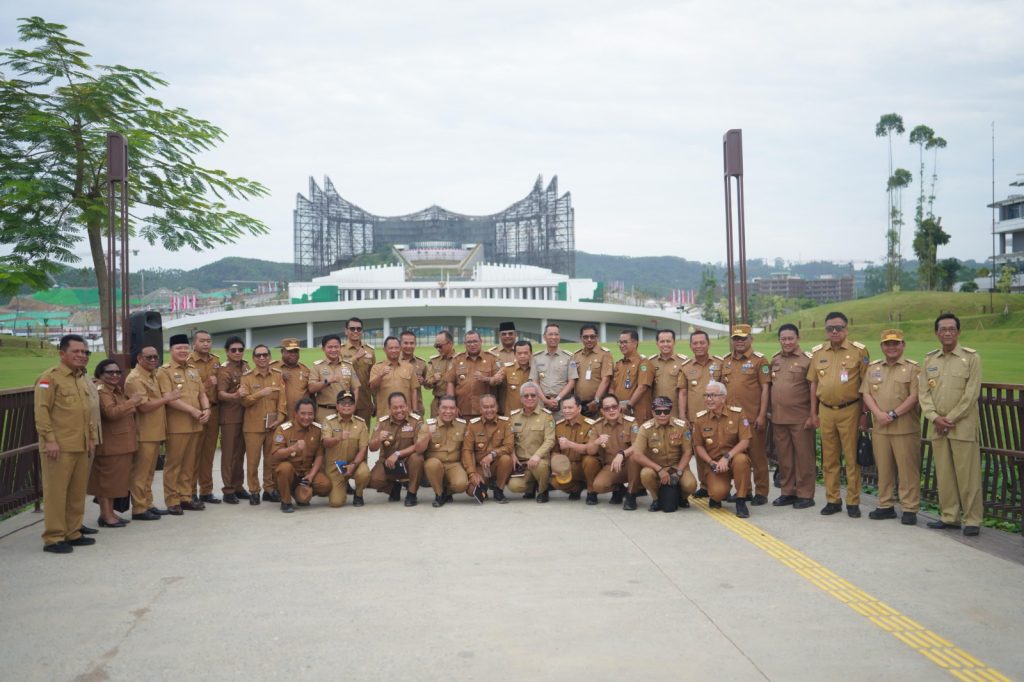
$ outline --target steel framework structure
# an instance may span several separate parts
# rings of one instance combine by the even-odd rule
[[[557,176],[553,177],[545,190],[542,177],[538,176],[531,193],[500,212],[482,217],[455,213],[435,205],[413,214],[389,217],[373,215],[340,196],[329,178],[325,177],[323,190],[310,177],[308,198],[298,194],[294,217],[294,259],[296,280],[306,281],[347,265],[354,258],[394,244],[407,244],[425,241],[445,241],[482,244],[487,262],[533,265],[548,268],[555,272],[575,276],[574,211],[569,193],[558,196]]]

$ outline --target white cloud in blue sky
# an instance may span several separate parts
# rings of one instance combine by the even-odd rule
[[[168,255],[155,248],[135,259],[135,266],[195,266],[229,254],[290,261],[295,194],[306,192],[308,177],[329,175],[342,195],[375,214],[400,215],[436,203],[459,213],[494,213],[527,194],[537,174],[559,175],[560,189],[574,196],[577,248],[592,252],[638,255],[672,254],[711,262],[725,259],[721,136],[730,127],[744,130],[748,254],[752,257],[878,261],[884,253],[886,146],[873,132],[880,114],[899,111],[908,127],[926,123],[950,143],[940,156],[937,210],[953,240],[939,255],[983,259],[991,253],[991,122],[996,124],[996,194],[1001,199],[1024,167],[1024,73],[1021,69],[1024,2],[873,2],[588,2],[284,3],[179,0],[172,3],[5,2],[0,7],[0,45],[16,44],[16,18],[34,13],[67,26],[100,63],[119,63],[157,71],[172,84],[157,96],[214,122],[230,133],[226,144],[202,159],[206,164],[262,181],[273,195],[240,207],[271,225],[273,235],[211,253]],[[917,188],[917,155],[904,136],[896,142],[897,163],[916,174],[903,205],[911,207],[904,233],[904,256],[911,258],[912,207]]]

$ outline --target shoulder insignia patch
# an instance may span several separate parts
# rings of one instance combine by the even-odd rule
[[[378,423],[382,423],[389,420],[390,419],[390,415],[387,415],[378,419]]]
[[[436,354],[431,356],[430,356],[429,360],[432,360],[437,359],[441,357],[440,354]]]
[[[603,352],[609,353],[611,352],[610,349],[606,348],[602,346],[603,347],[600,347]]]
[[[418,414],[413,412],[409,412],[409,417],[413,419],[418,421],[422,419],[421,415]]]
[[[502,415],[499,415],[498,418],[499,420],[508,421],[509,419],[510,418]]]
[[[941,352],[941,348],[937,349],[935,349],[926,353],[927,357],[938,353]]]
[[[249,375],[253,373],[253,370],[251,369],[247,369],[247,370],[243,372],[243,376],[245,376]]]
[[[708,413],[707,409],[699,411],[695,415],[697,418],[701,417]]]
[[[357,415],[353,415],[353,418],[365,423],[365,419]]]
[[[824,343],[823,343],[815,345],[812,349],[812,353],[820,350],[824,347]]]
[[[171,363],[169,362],[162,364],[161,367],[165,369],[169,369],[171,367]]]
[[[654,419],[651,419],[643,423],[642,427],[645,429],[650,429],[654,427],[656,423]]]
[[[543,412],[548,413],[546,414],[551,415],[552,413],[551,411],[546,408],[541,408]]]
[[[337,414],[330,414],[325,417],[325,421],[336,420],[338,416]]]
[[[276,372],[279,374],[281,374],[281,370],[276,367],[272,367],[270,368],[272,372]]]
[[[674,424],[680,427],[686,428],[687,424],[685,420],[678,418],[674,418],[672,421]]]
[[[534,356],[538,356],[542,355],[545,351],[541,350],[533,353]]]
[[[676,356],[679,360],[685,361],[689,359],[687,356],[681,353],[677,353]]]
[[[882,359],[877,359],[870,362],[871,365],[876,365],[881,363],[885,361]]]
[[[522,409],[516,409],[511,412],[511,415],[516,415],[521,413],[522,411]]]
[[[584,421],[589,425],[593,425],[597,422],[596,421],[590,418],[587,417],[583,417]]]
[[[753,355],[756,357],[763,358],[765,357],[764,354],[763,354],[758,351],[753,351]]]
[[[560,425],[566,421],[565,418],[561,418],[555,422],[557,427],[557,425]]]
[[[476,418],[472,418],[469,423],[475,424],[481,421],[481,417],[474,417]]]
[[[782,353],[782,351],[780,350],[776,352],[770,357],[773,359],[781,355]]]
[[[323,428],[321,424],[315,421],[314,421],[310,423],[312,424],[312,425],[317,427],[317,428],[321,429]]]
[[[428,418],[425,423],[429,425],[434,425],[438,422],[436,418]]]
[[[373,346],[367,343],[363,343],[362,345],[366,348],[367,348],[371,350],[375,350]]]
[[[312,364],[317,365],[318,365],[322,364],[326,362],[326,359],[318,359]]]
[[[455,421],[462,424],[466,424],[467,422],[466,420],[460,417],[457,417]]]
[[[907,362],[913,365],[918,365],[920,364],[916,361],[908,358],[904,358]]]
[[[633,422],[635,421],[635,417],[626,415],[625,416],[624,414],[623,419],[628,422]]]
[[[813,354],[811,352],[807,351],[803,351],[803,353],[807,358],[811,358]]]
[[[972,354],[976,354],[978,352],[974,349],[969,347],[961,346],[961,349],[967,352]]]
[[[853,341],[850,343],[856,347],[862,350],[866,350],[866,346],[862,343],[857,341]]]
[[[291,428],[292,424],[291,422],[286,422],[279,426],[282,430],[287,430]]]
[[[731,411],[739,413],[742,412],[742,407],[736,406],[730,406],[729,408]]]

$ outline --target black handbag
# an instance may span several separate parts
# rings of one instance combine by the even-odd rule
[[[860,431],[858,438],[856,459],[858,465],[862,467],[875,466],[875,461],[872,443],[868,432]]]

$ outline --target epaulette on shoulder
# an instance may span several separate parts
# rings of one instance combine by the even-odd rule
[[[595,425],[599,425],[604,422],[604,418],[602,417],[600,417],[592,423]]]
[[[107,390],[106,384],[105,384],[99,383],[101,384],[96,384],[96,388],[98,392],[99,391]]]
[[[555,422],[556,426],[557,426],[565,422],[566,421],[565,418],[561,418]]]
[[[253,373],[253,370],[251,369],[247,369],[247,370],[243,372],[243,376],[249,375]]]
[[[275,367],[270,367],[270,368],[272,372],[276,372],[279,374],[281,374],[281,370],[279,368]]]
[[[807,358],[811,358],[813,355],[811,352],[807,351],[803,351],[803,353]]]
[[[976,354],[978,352],[974,349],[969,347],[961,346],[961,349],[967,352],[972,354]]]
[[[426,424],[430,425],[434,425],[438,422],[436,418],[430,418],[425,421]]]
[[[416,413],[412,412],[409,412],[409,417],[417,421],[422,420],[422,416]]]
[[[165,369],[169,369],[171,368],[171,364],[172,363],[168,362],[160,366]]]
[[[326,416],[325,420],[336,420],[338,416],[336,413],[335,414],[331,414]]]
[[[711,354],[709,354],[709,357],[714,360],[723,361],[723,357]]]
[[[682,363],[684,365],[688,364],[693,361],[692,358],[685,358]]]
[[[439,353],[431,356],[430,356],[429,360],[433,360],[441,357]]]
[[[881,363],[884,362],[884,359],[877,359],[870,362],[871,365],[876,365]]]
[[[467,422],[466,420],[460,417],[456,417],[455,421],[459,423],[466,424]]]
[[[695,415],[697,418],[701,417],[708,413],[707,409],[699,411]]]
[[[685,361],[689,359],[686,355],[681,353],[677,353],[676,356],[679,360]]]
[[[916,361],[912,359],[906,358],[904,358],[907,362],[913,365],[918,365],[920,364]]]
[[[321,424],[315,421],[311,422],[311,424],[316,427],[321,429],[323,428]]]
[[[497,355],[488,351],[483,351],[486,353],[489,355],[490,355],[496,359],[497,359]]]
[[[360,416],[356,415],[353,415],[353,418],[365,423],[366,420]]]
[[[635,417],[626,415],[623,416],[623,417],[625,421],[629,422],[633,422],[635,421]]]
[[[516,409],[511,412],[511,415],[516,415],[522,412],[522,409]]]
[[[378,419],[378,423],[382,423],[389,420],[390,419],[390,415],[386,415]]]
[[[541,408],[543,412],[544,412],[550,415],[553,414],[549,409],[545,408]]]
[[[498,363],[503,367],[511,367],[515,365],[516,363],[512,361],[505,361],[507,362]]]
[[[509,420],[509,417],[501,415],[498,415],[498,419],[500,420],[507,421]]]
[[[650,429],[654,427],[656,423],[654,419],[651,419],[643,423],[642,427],[645,429]]]
[[[469,423],[475,424],[480,422],[482,418],[478,416],[471,419]]]
[[[675,418],[672,420],[674,424],[680,427],[685,428],[687,427],[687,422],[684,420],[680,418]]]
[[[374,346],[371,346],[373,345],[366,343],[361,344],[365,347],[370,349],[371,350],[375,350]]]
[[[567,356],[572,357],[572,354],[565,350],[560,348],[559,351],[562,354]]]
[[[283,430],[287,430],[291,428],[292,424],[290,421],[284,423],[279,426]]]
[[[325,363],[326,361],[327,360],[322,358],[317,360],[312,364],[316,365],[319,365]]]
[[[734,412],[738,412],[736,413],[742,412],[742,407],[736,406],[730,406],[729,409]]]
[[[929,356],[934,355],[942,351],[940,347],[939,349],[935,349],[926,353],[926,356]]]
[[[611,350],[605,347],[601,346],[600,346],[600,349],[605,352],[610,354]]]
[[[812,353],[816,352],[824,348],[824,343],[823,343],[815,345],[812,349]]]
[[[351,361],[343,359],[341,359],[340,361],[339,359],[339,364],[349,364],[349,365],[354,367],[353,363]]]
[[[764,354],[758,351],[753,351],[752,353],[755,357],[764,358],[765,356]]]
[[[862,343],[857,341],[853,341],[850,343],[856,347],[862,350],[867,350],[866,346]]]
[[[583,417],[584,421],[589,425],[594,425],[596,422],[596,420],[587,417]]]
[[[493,353],[500,350],[499,345],[495,345],[487,349],[487,351]]]
[[[776,351],[771,357],[771,359],[773,359],[781,355],[782,353],[781,349],[780,351]]]

